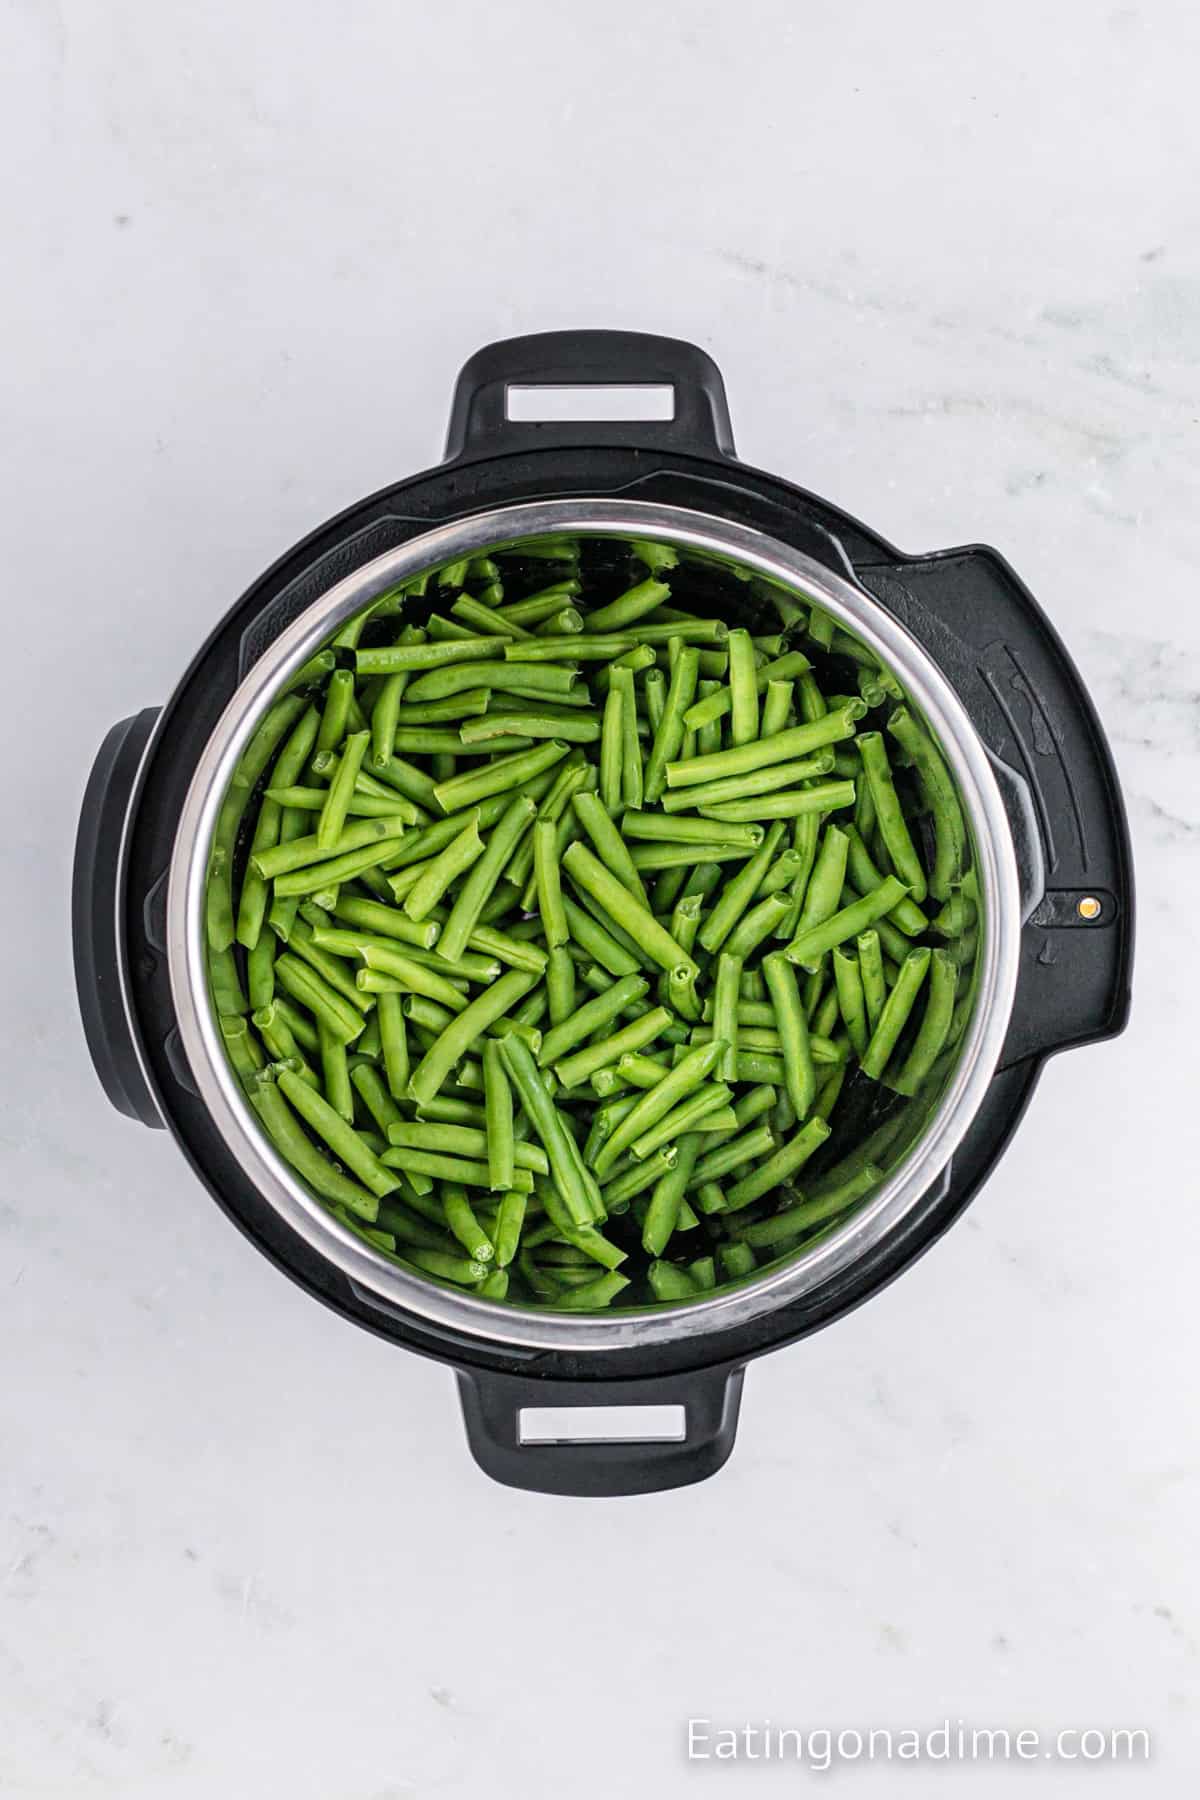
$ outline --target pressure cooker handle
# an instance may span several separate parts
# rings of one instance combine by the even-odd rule
[[[109,1100],[119,1112],[152,1127],[163,1125],[141,1068],[127,1011],[123,974],[125,954],[123,851],[131,801],[145,750],[161,709],[151,707],[112,726],[97,755],[85,791],[77,833],[72,886],[72,931],[77,994],[87,1043],[98,1078]]]
[[[470,459],[526,449],[608,444],[644,446],[709,457],[734,455],[734,443],[723,377],[709,354],[686,341],[644,333],[609,330],[574,330],[541,333],[500,341],[481,348],[464,364],[456,383],[447,438],[447,459]],[[550,390],[586,390],[582,417],[550,416],[559,411]],[[600,404],[600,390],[629,390],[611,393],[605,406]],[[660,402],[648,418],[645,403],[653,398]]]
[[[499,1483],[535,1492],[583,1497],[650,1493],[690,1484],[716,1473],[730,1457],[736,1433],[744,1371],[741,1366],[630,1380],[563,1381],[459,1369],[458,1382],[469,1446],[480,1468]],[[633,1421],[625,1438],[604,1435],[605,1412],[615,1408],[672,1408],[674,1433],[648,1420],[645,1429],[664,1433],[646,1437]],[[592,1438],[581,1408],[593,1413]]]
[[[1000,1068],[1121,1032],[1129,1013],[1134,914],[1132,855],[1120,786],[1104,732],[1084,683],[1051,623],[1003,557],[987,546],[973,546],[890,563],[859,563],[855,572],[864,586],[904,622],[950,679],[999,770],[1023,874],[1023,916],[1017,992]]]

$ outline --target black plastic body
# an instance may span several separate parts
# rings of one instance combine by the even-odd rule
[[[488,346],[463,367],[452,406],[448,461],[372,496],[316,531],[260,577],[210,636],[148,735],[147,713],[110,733],[89,784],[77,852],[74,898],[76,964],[84,1023],[105,1091],[123,1113],[169,1127],[210,1192],[260,1250],[315,1296],[364,1328],[459,1369],[468,1437],[480,1466],[507,1484],[556,1493],[633,1494],[710,1475],[729,1455],[746,1360],[826,1325],[881,1289],[952,1223],[992,1169],[1021,1117],[1048,1054],[1120,1031],[1128,1014],[1133,924],[1132,864],[1120,793],[1104,737],[1078,673],[1044,614],[1001,556],[981,546],[907,558],[831,504],[735,460],[723,384],[713,361],[690,344],[627,333],[550,333]],[[178,811],[200,753],[240,678],[277,634],[336,579],[434,524],[515,502],[585,496],[616,496],[698,509],[754,527],[854,576],[917,637],[957,690],[988,749],[1029,784],[1048,895],[1023,928],[1018,994],[1000,1068],[950,1168],[891,1235],[850,1269],[786,1307],[746,1324],[659,1346],[604,1353],[531,1352],[445,1331],[362,1292],[295,1236],[250,1184],[201,1105],[179,1046],[169,988],[164,927],[166,879]],[[659,1403],[667,1394],[684,1398],[689,1425],[683,1444],[521,1444],[514,1420],[521,1404]],[[670,424],[511,424],[504,415],[508,384],[671,384],[677,412]],[[1085,893],[1102,898],[1101,918],[1082,928],[1076,901]]]

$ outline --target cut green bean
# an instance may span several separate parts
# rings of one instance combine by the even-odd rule
[[[929,968],[931,953],[926,947],[908,952],[896,981],[888,995],[860,1065],[864,1074],[876,1080],[882,1078],[897,1041],[910,1014]]]

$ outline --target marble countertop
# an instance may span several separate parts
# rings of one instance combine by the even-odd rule
[[[5,342],[3,826],[0,1206],[0,1794],[172,1800],[404,1800],[791,1791],[797,1770],[686,1762],[687,1717],[797,1725],[1147,1726],[1156,1739],[1151,1771],[1060,1763],[1033,1783],[1056,1793],[1191,1794],[1200,1764],[1200,1472],[1197,1459],[1196,924],[1190,884],[1200,877],[1200,276],[1193,8],[1020,1],[987,16],[937,0],[831,9],[610,0],[604,8],[351,0],[336,13],[270,0],[168,12],[140,0],[44,0],[8,20]],[[909,551],[979,540],[1000,546],[1050,611],[1093,690],[1121,767],[1135,840],[1141,904],[1134,1023],[1124,1038],[1053,1062],[1012,1148],[959,1227],[900,1281],[838,1326],[750,1369],[735,1459],[707,1486],[635,1502],[559,1502],[495,1488],[469,1464],[449,1374],[340,1323],[283,1279],[223,1220],[169,1141],[112,1113],[92,1076],[75,1013],[68,941],[69,858],[91,756],[110,721],[164,698],[212,625],[258,571],[320,519],[438,455],[454,371],[489,338],[580,322],[656,329],[701,341],[724,367],[741,454],[845,505]],[[844,1767],[869,1792],[967,1792],[970,1772]]]

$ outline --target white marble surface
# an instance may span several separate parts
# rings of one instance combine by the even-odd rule
[[[602,7],[241,0],[179,10],[136,0],[27,0],[4,9],[3,588],[7,675],[0,727],[4,1027],[0,1050],[0,1794],[196,1800],[390,1800],[791,1792],[795,1770],[685,1765],[687,1715],[811,1724],[1149,1725],[1157,1737],[1151,1772],[1062,1765],[1028,1774],[1031,1792],[1191,1794],[1200,1762],[1197,1406],[1196,880],[1200,874],[1200,529],[1196,503],[1200,344],[1195,9],[1181,4],[963,6],[611,0]],[[578,1503],[517,1496],[486,1483],[467,1461],[448,1374],[341,1324],[277,1275],[218,1215],[168,1140],[117,1118],[94,1083],[75,1017],[68,951],[68,873],[78,794],[109,721],[161,697],[241,587],[316,520],[436,456],[456,366],[489,337],[579,322],[658,328],[702,341],[725,367],[741,452],[845,504],[911,550],[982,538],[1001,546],[1047,605],[1093,685],[1127,782],[1142,893],[1136,1017],[1128,1036],[1050,1066],[1018,1141],[963,1224],[899,1283],[839,1327],[751,1369],[735,1461],[707,1487],[639,1502]],[[959,1794],[1018,1773],[843,1769],[838,1789]]]

